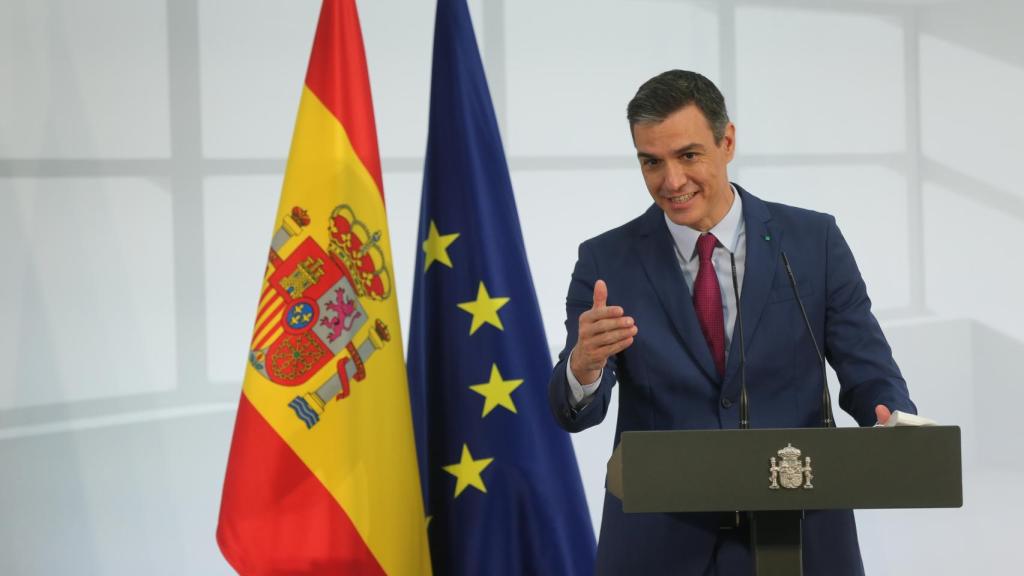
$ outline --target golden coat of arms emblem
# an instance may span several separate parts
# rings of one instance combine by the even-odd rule
[[[800,460],[802,454],[800,449],[794,447],[789,443],[786,447],[777,451],[777,457],[770,457],[770,489],[776,490],[780,488],[791,489],[801,488],[808,489],[813,489],[812,481],[813,477],[810,457],[805,457],[802,464]]]

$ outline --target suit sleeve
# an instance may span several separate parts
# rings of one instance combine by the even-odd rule
[[[906,383],[892,355],[891,349],[873,313],[865,285],[850,249],[834,220],[830,217],[827,234],[827,250],[825,354],[838,376],[840,384],[839,406],[854,417],[861,426],[869,426],[875,423],[875,405],[882,404],[892,409],[916,414],[916,407],[910,398]]]
[[[580,245],[578,258],[571,279],[566,301],[566,343],[553,370],[549,384],[548,393],[550,407],[558,424],[567,431],[574,432],[580,431],[602,422],[607,412],[611,396],[611,391],[615,383],[615,357],[609,358],[596,392],[583,400],[579,406],[573,408],[571,392],[566,374],[568,358],[577,341],[579,316],[593,306],[593,291],[596,281],[599,277],[596,262],[588,242]]]

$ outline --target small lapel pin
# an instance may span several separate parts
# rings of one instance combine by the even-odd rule
[[[771,236],[767,234],[764,235],[764,239],[765,241],[769,241],[771,240]]]

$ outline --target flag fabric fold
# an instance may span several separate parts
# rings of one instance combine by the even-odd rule
[[[266,267],[226,474],[216,539],[227,561],[241,574],[361,574],[418,575],[431,573],[402,345],[373,111],[361,32],[354,0],[324,0],[303,89]]]
[[[427,511],[431,551],[435,573],[448,575],[593,574],[596,544],[569,435],[555,425],[546,401],[546,387],[552,366],[526,256],[507,165],[467,6],[465,0],[439,0],[435,28],[429,131],[419,228],[418,252],[410,332],[408,367]]]

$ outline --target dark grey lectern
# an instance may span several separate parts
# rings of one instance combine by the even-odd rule
[[[804,509],[952,508],[962,506],[960,428],[953,426],[926,427],[769,429],[625,432],[609,463],[608,489],[623,501],[624,512],[689,512],[738,511],[751,513],[751,541],[754,548],[758,576],[792,576],[802,574],[801,549],[801,524]]]

